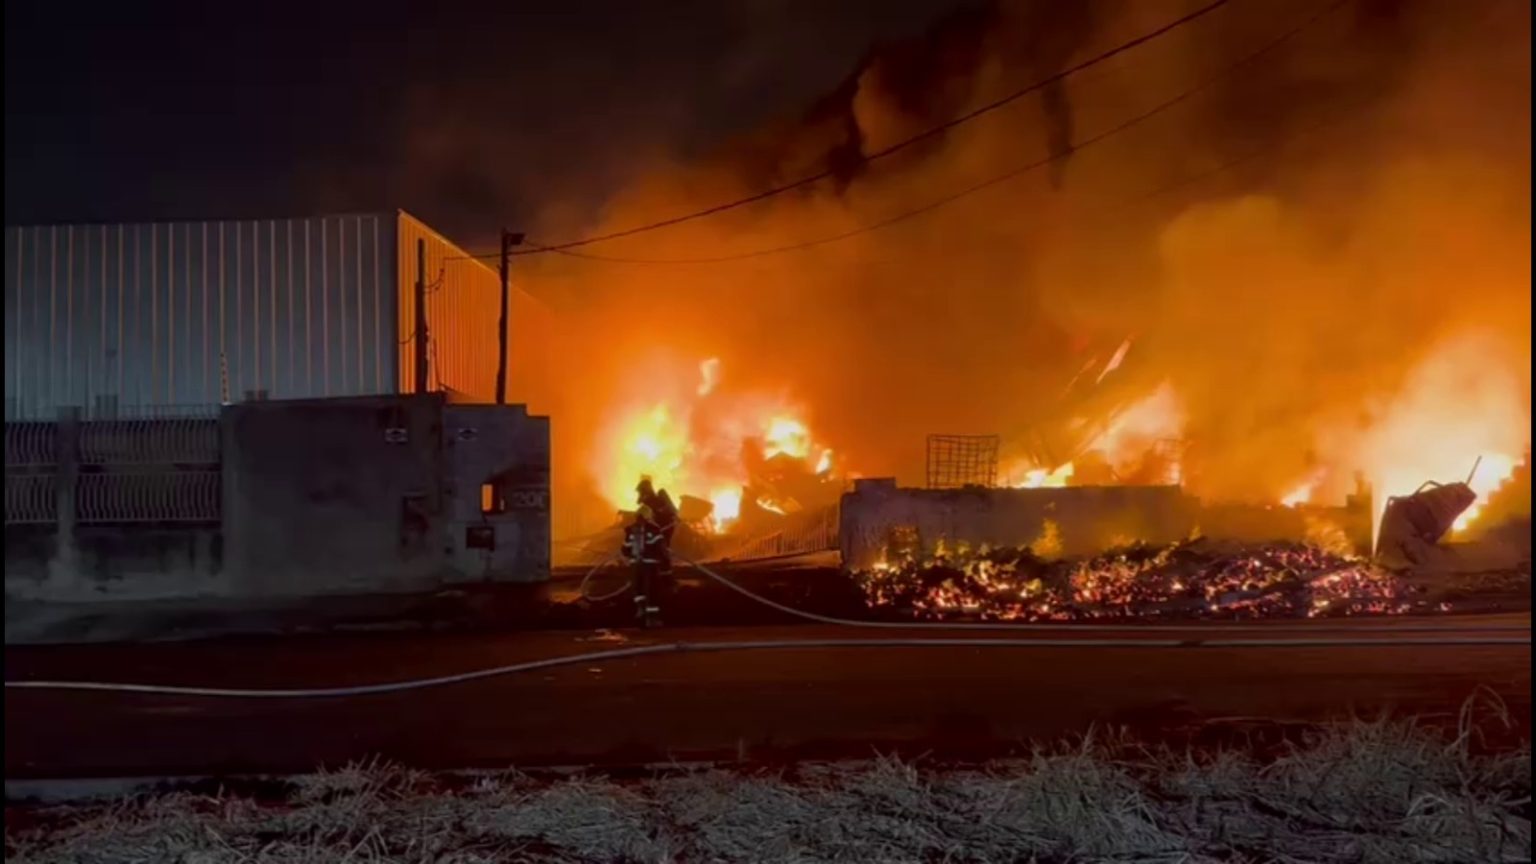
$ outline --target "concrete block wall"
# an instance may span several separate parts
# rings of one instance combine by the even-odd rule
[[[236,593],[246,596],[321,595],[429,590],[445,577],[442,418],[442,397],[423,395],[243,403],[227,407],[221,415],[223,446],[223,523],[227,569]]]
[[[898,488],[892,479],[857,480],[854,491],[842,496],[839,539],[844,567],[863,569],[880,560],[898,530],[913,535],[927,552],[939,542],[1015,546],[1033,545],[1044,537],[1047,522],[1053,523],[1060,555],[1091,555],[1127,542],[1172,543],[1197,533],[1211,539],[1258,543],[1283,541],[1344,542],[1360,555],[1370,553],[1371,511],[1369,498],[1353,498],[1349,506],[1292,508],[1275,505],[1205,504],[1175,487],[1092,486],[1036,489],[965,488],[952,491]]]
[[[461,581],[523,582],[547,580],[551,564],[550,419],[528,415],[524,406],[448,405],[444,412],[444,447],[447,479],[446,496],[447,543],[454,578]]]
[[[931,550],[936,543],[1024,547],[1040,540],[1049,522],[1054,524],[1061,555],[1092,554],[1116,543],[1142,541],[1165,544],[1188,536],[1195,526],[1197,503],[1176,487],[1134,487],[1122,486],[1015,489],[972,488],[936,490],[898,488],[893,479],[858,480],[853,491],[843,496],[840,509],[839,537],[843,566],[854,570],[879,562],[895,531],[914,532],[925,550]]]
[[[224,407],[219,420],[218,511],[210,521],[190,524],[138,523],[77,525],[70,519],[6,526],[7,637],[28,629],[18,615],[54,615],[48,606],[109,608],[111,604],[154,603],[185,609],[215,601],[256,606],[315,598],[420,593],[468,583],[547,580],[550,566],[549,421],[518,406],[448,405],[440,394],[246,402]],[[61,466],[59,514],[72,510],[73,467]],[[470,547],[470,528],[495,537],[488,549]],[[482,507],[482,485],[495,487],[494,508]]]

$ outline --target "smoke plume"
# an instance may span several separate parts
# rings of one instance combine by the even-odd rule
[[[1193,7],[1193,2],[1032,2],[984,4],[939,23],[923,38],[878,49],[804,116],[772,123],[703,158],[650,158],[594,221],[551,206],[533,240],[550,241],[644,224],[826,169],[836,178],[718,216],[576,250],[602,259],[714,259],[845,234],[847,238],[790,252],[709,263],[624,263],[556,254],[519,259],[519,278],[549,311],[519,350],[547,358],[518,382],[534,406],[555,416],[558,533],[599,525],[613,508],[599,493],[601,432],[619,415],[698,388],[700,361],[717,357],[720,389],[769,393],[799,406],[810,428],[860,472],[919,481],[927,433],[999,433],[1008,447],[1029,429],[1063,419],[1059,393],[1088,356],[1132,339],[1124,364],[1104,384],[1150,393],[1166,381],[1183,405],[1186,484],[1200,496],[1272,502],[1304,483],[1323,501],[1350,492],[1357,472],[1389,487],[1460,479],[1480,454],[1522,455],[1530,440],[1530,6],[1510,0],[1346,2],[1248,64],[1223,71],[1327,4],[1239,0],[1158,40],[884,160],[867,154],[1162,24]],[[1049,165],[880,230],[849,233],[1053,154]],[[1195,87],[1196,94],[1106,140],[1072,151],[1076,144]]]

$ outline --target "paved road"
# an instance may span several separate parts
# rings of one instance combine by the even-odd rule
[[[569,666],[423,691],[343,699],[243,700],[8,689],[4,704],[7,779],[299,771],[379,755],[426,767],[643,763],[670,760],[868,756],[874,748],[966,757],[998,754],[1027,741],[1078,732],[1094,722],[1128,723],[1158,735],[1198,719],[1240,716],[1303,720],[1331,718],[1351,710],[1452,711],[1479,686],[1498,692],[1529,731],[1531,654],[1529,645],[1429,647],[1400,644],[1365,647],[1155,647],[1154,639],[1232,637],[1191,627],[1185,634],[1126,629],[1127,647],[1092,645],[1107,634],[1069,633],[1074,644],[1035,647],[819,648],[723,653],[682,653]],[[6,648],[6,680],[81,679],[238,687],[302,687],[389,681],[651,642],[870,638],[914,635],[816,626],[673,630],[610,642],[571,632],[476,635],[385,635],[145,645]],[[1349,635],[1397,641],[1441,637],[1403,631],[1423,618],[1352,623]],[[1438,620],[1446,628],[1531,626],[1527,614]],[[1323,632],[1256,625],[1255,636],[1292,640]],[[984,639],[1009,634],[944,632],[949,637]]]

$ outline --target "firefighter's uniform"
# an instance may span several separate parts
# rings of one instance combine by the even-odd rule
[[[664,490],[657,491],[649,478],[642,478],[636,488],[637,503],[651,512],[651,520],[662,534],[663,540],[660,550],[662,559],[660,569],[662,573],[670,572],[670,547],[679,517],[679,513],[669,494]]]
[[[667,538],[662,528],[656,524],[654,512],[647,506],[642,506],[636,514],[634,521],[627,527],[623,555],[633,568],[634,576],[636,614],[642,627],[658,626],[660,622],[657,592],[660,578],[668,563]]]

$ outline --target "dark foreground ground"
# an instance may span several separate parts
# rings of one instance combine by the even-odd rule
[[[949,758],[991,758],[1016,753],[1027,741],[1053,738],[1099,724],[1125,724],[1150,737],[1176,736],[1199,724],[1240,725],[1247,719],[1310,721],[1384,710],[1451,717],[1478,691],[1501,699],[1525,736],[1530,730],[1530,646],[1526,645],[1414,645],[1412,640],[1514,638],[1529,636],[1530,614],[1384,619],[1316,625],[1254,625],[1252,635],[1285,644],[1247,647],[1153,644],[1157,641],[1248,637],[1193,627],[1179,635],[1129,627],[1115,634],[1069,632],[1066,645],[818,648],[664,655],[575,665],[418,691],[347,698],[218,699],[177,696],[7,690],[5,702],[6,779],[301,772],[377,755],[423,768],[638,764],[698,760],[760,763],[794,759],[866,757],[875,751]],[[6,680],[78,679],[237,687],[331,686],[392,681],[652,642],[920,637],[1061,639],[1053,634],[876,631],[816,626],[681,628],[648,634],[625,633],[621,642],[586,631],[461,634],[381,634],[136,645],[6,648]],[[1365,646],[1301,644],[1336,637],[1381,639],[1389,644]],[[1428,625],[1445,629],[1438,635],[1405,630]],[[1090,643],[1107,637],[1127,643],[1111,647]]]

